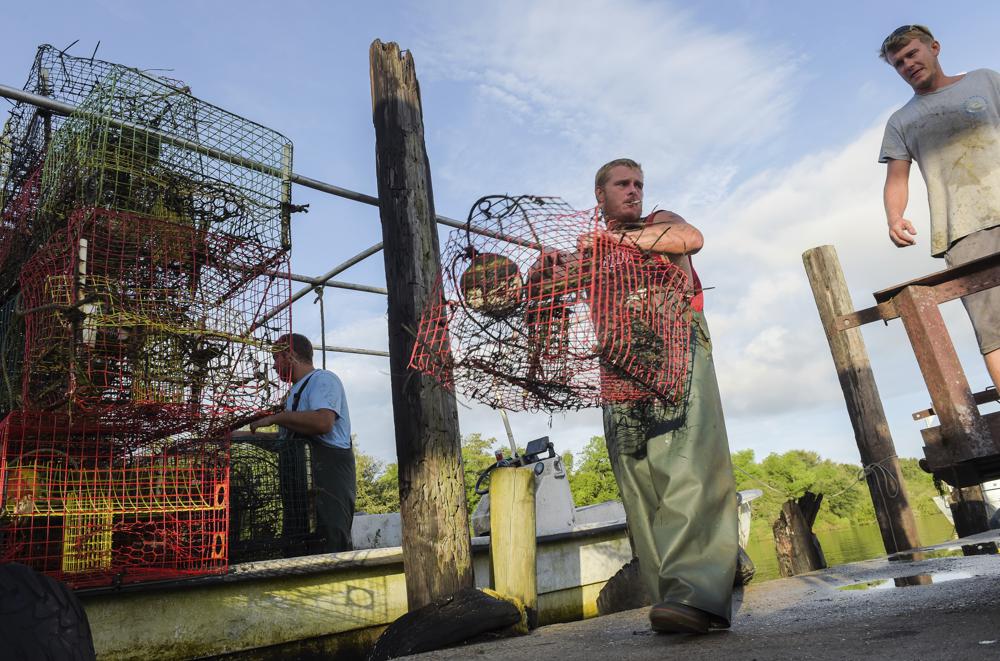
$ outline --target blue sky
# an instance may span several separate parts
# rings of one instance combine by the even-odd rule
[[[486,193],[529,193],[561,196],[579,209],[593,205],[592,173],[603,162],[627,154],[644,164],[648,205],[675,210],[704,231],[707,245],[695,261],[709,293],[707,303],[732,449],[753,449],[759,457],[793,448],[810,449],[835,460],[856,462],[859,456],[801,262],[802,251],[825,243],[837,247],[857,308],[871,306],[871,292],[944,267],[927,253],[927,214],[922,182],[913,178],[909,216],[917,223],[919,246],[901,251],[888,243],[881,206],[883,167],[876,162],[884,120],[909,97],[909,88],[875,55],[883,36],[902,23],[928,24],[943,44],[942,61],[948,73],[998,65],[1000,6],[992,3],[888,2],[799,3],[756,0],[722,0],[711,3],[512,0],[474,3],[419,2],[345,3],[269,2],[54,2],[5,6],[0,59],[0,84],[22,86],[38,44],[68,45],[79,38],[71,53],[88,56],[100,40],[99,58],[142,68],[163,69],[189,84],[197,96],[273,128],[295,142],[295,172],[361,192],[376,193],[367,52],[372,40],[395,41],[413,53],[422,92],[426,134],[438,214],[464,219],[472,202]],[[378,210],[296,187],[294,201],[312,205],[293,225],[293,271],[316,276],[380,240]],[[919,428],[909,414],[929,404],[900,323],[866,326],[864,333],[899,455],[921,456]],[[386,359],[333,353],[327,364],[345,380],[359,448],[388,462],[395,459]],[[326,292],[327,343],[378,349],[387,347],[384,297],[330,289]],[[512,415],[520,443],[548,433],[562,450],[577,450],[602,428],[596,410],[567,415]],[[963,310],[956,302],[942,307],[974,389],[989,383]],[[460,407],[461,431],[504,438],[498,414],[466,402]],[[310,295],[293,308],[295,329],[319,340],[318,313]],[[340,279],[383,285],[381,255],[344,272]]]

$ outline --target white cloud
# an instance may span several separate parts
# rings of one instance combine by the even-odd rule
[[[420,73],[426,81],[472,83],[479,94],[436,131],[435,177],[448,182],[448,191],[467,205],[480,194],[503,191],[559,194],[582,206],[590,204],[592,173],[601,163],[621,155],[631,155],[645,164],[651,191],[689,193],[704,199],[716,199],[743,156],[785,128],[795,99],[796,59],[777,48],[764,48],[746,31],[730,33],[701,26],[686,12],[668,3],[594,0],[587,2],[513,2],[462,10],[451,5],[427,19],[432,37],[421,45]]]
[[[717,366],[734,449],[753,447],[759,454],[805,447],[845,461],[857,456],[836,375],[801,262],[803,250],[828,243],[836,246],[857,308],[872,305],[871,292],[943,267],[929,258],[922,181],[912,178],[910,216],[921,230],[919,247],[899,251],[887,241],[880,198],[885,167],[875,163],[883,127],[880,119],[854,139],[746,178],[758,152],[791,129],[800,81],[799,61],[782,48],[765,47],[747,30],[731,33],[698,25],[690,15],[666,3],[646,4],[633,1],[531,2],[524,0],[484,7],[449,4],[423,16],[428,36],[418,47],[425,108],[434,85],[462,91],[436,110],[427,128],[439,212],[459,218],[479,195],[498,192],[559,194],[580,208],[592,204],[591,180],[597,164],[627,154],[644,162],[648,204],[677,210],[703,230],[708,243],[695,260],[706,284]],[[897,443],[908,455],[920,451],[908,409],[922,399],[919,375],[898,321],[886,328],[873,325],[863,330]],[[386,360],[345,356],[334,366],[349,383],[353,421],[363,448],[391,461],[394,449]],[[563,415],[517,414],[510,417],[519,443],[548,433],[560,450],[578,450],[591,435],[602,433],[599,411],[593,410]],[[330,343],[371,346],[385,338],[385,318],[371,316],[328,331]],[[505,439],[499,414],[479,405],[460,407],[461,431]],[[966,346],[971,336],[960,307],[945,306],[946,319],[953,321],[956,344]],[[976,354],[963,349],[969,371],[976,373]]]
[[[943,268],[944,262],[930,258],[924,184],[916,172],[911,179],[909,216],[918,227],[918,247],[896,249],[887,238],[881,199],[884,167],[875,162],[884,125],[880,119],[850,143],[821,153],[806,155],[788,167],[763,173],[740,186],[717,205],[703,208],[697,220],[706,236],[706,247],[696,259],[706,285],[718,286],[707,294],[715,344],[720,385],[730,422],[732,447],[776,451],[806,447],[846,461],[857,454],[827,341],[821,327],[801,259],[804,250],[826,244],[835,246],[857,310],[874,304],[873,292]],[[899,454],[920,455],[919,431],[909,413],[925,406],[928,397],[900,321],[870,325],[862,330]],[[941,310],[975,389],[985,386],[984,372],[964,310],[957,302],[944,305]]]

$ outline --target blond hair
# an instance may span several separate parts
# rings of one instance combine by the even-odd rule
[[[902,26],[894,31],[884,40],[878,56],[888,63],[888,56],[893,53],[901,49],[913,39],[917,39],[923,43],[929,46],[935,42],[934,38],[928,27],[916,24]]]
[[[604,187],[610,175],[610,172],[614,167],[623,166],[642,172],[641,165],[632,159],[624,158],[619,158],[609,162],[599,168],[595,176],[595,190]]]

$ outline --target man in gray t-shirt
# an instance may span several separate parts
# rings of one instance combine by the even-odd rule
[[[1000,251],[1000,74],[985,68],[954,76],[945,75],[938,59],[941,46],[926,27],[918,25],[901,26],[884,40],[880,54],[912,88],[915,95],[889,118],[878,161],[888,164],[884,200],[890,238],[898,248],[916,244],[914,225],[903,216],[908,200],[910,163],[916,160],[927,187],[931,226],[931,255],[944,258],[950,267]],[[963,297],[994,385],[1000,387],[1000,287]]]

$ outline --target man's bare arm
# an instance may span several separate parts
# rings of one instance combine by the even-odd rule
[[[325,434],[332,430],[337,417],[336,413],[329,409],[319,409],[311,411],[284,411],[258,419],[250,424],[250,428],[253,433],[259,428],[276,424],[297,433],[310,436]]]
[[[621,237],[623,242],[645,252],[673,255],[690,255],[699,252],[704,244],[704,238],[700,231],[677,214],[669,211],[658,211],[653,214],[652,222],[640,229],[621,232],[610,232]]]
[[[911,161],[893,159],[888,161],[886,178],[884,190],[884,204],[890,239],[898,247],[906,247],[916,244],[914,237],[917,233],[911,222],[903,216],[908,202],[908,186]]]

